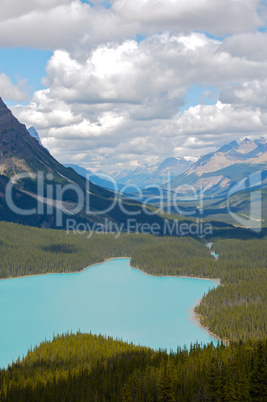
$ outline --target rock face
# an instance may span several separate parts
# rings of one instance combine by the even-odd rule
[[[1,174],[10,177],[16,174],[24,172],[30,172],[37,173],[37,171],[41,171],[44,173],[52,173],[56,180],[60,180],[64,179],[66,182],[73,183],[75,179],[79,181],[79,176],[67,169],[56,160],[51,155],[40,143],[36,138],[32,137],[26,128],[26,126],[18,121],[0,98],[0,170]]]
[[[215,152],[207,154],[202,157],[195,163],[185,173],[174,178],[171,182],[172,189],[183,191],[182,186],[191,185],[197,190],[203,189],[205,186],[207,194],[218,194],[223,193],[240,180],[244,179],[253,173],[260,170],[265,171],[267,168],[267,145],[265,139],[253,141],[246,138],[239,144],[235,141],[223,146]]]
[[[47,159],[50,155],[53,161],[53,165],[57,163],[45,149],[40,147],[40,146],[36,141],[28,132],[25,125],[21,124],[12,114],[0,97],[0,159],[1,157],[0,173],[9,177],[17,173],[28,171],[38,168],[42,168],[46,171],[49,170],[49,163],[47,163]]]

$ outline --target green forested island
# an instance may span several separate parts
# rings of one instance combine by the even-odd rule
[[[206,240],[187,237],[159,237],[137,234],[92,234],[86,233],[79,235],[62,231],[33,228],[5,222],[0,222],[0,278],[61,272],[77,272],[90,265],[115,257],[131,257],[131,265],[153,275],[195,276],[202,278],[219,278],[221,285],[205,294],[197,309],[201,323],[221,338],[228,340],[227,344],[209,345],[192,345],[190,350],[180,349],[170,354],[164,351],[154,351],[148,348],[130,345],[121,341],[88,334],[67,334],[57,337],[51,342],[45,342],[30,352],[25,358],[14,363],[5,370],[0,370],[0,401],[263,401],[267,400],[267,344],[266,339],[267,317],[266,263],[267,259],[267,238],[261,235],[261,239],[246,233],[243,240],[235,239],[234,230],[227,233],[218,231],[208,241],[213,242],[212,249],[220,256],[216,260],[210,253]]]

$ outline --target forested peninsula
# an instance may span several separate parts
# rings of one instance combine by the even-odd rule
[[[75,335],[69,334],[58,336],[51,342],[43,342],[40,346],[29,352],[23,360],[13,364],[9,369],[0,371],[0,400],[4,402],[35,402],[39,401],[60,402],[78,401],[83,402],[98,402],[103,401],[122,402],[177,401],[181,402],[204,401],[250,401],[265,402],[267,397],[267,380],[266,376],[267,340],[232,343],[228,346],[222,345],[192,345],[190,350],[178,348],[175,352],[168,354],[164,351],[158,351],[95,335],[79,333]]]

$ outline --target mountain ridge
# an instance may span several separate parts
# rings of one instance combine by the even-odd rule
[[[193,163],[182,157],[178,158],[172,157],[168,157],[162,161],[154,164],[150,166],[145,164],[138,166],[134,169],[127,169],[120,172],[111,172],[111,176],[113,176],[116,181],[120,183],[128,186],[132,185],[135,186],[139,186],[142,188],[152,185],[161,185],[169,179],[173,177],[186,171]]]
[[[258,170],[267,170],[267,147],[266,140],[262,139],[253,141],[247,138],[239,143],[233,141],[223,146],[217,150],[201,157],[184,173],[175,177],[170,183],[172,190],[183,192],[182,186],[189,185],[194,187],[197,192],[205,187],[208,194],[217,194],[224,193],[232,187],[236,182],[236,172],[238,169],[244,173],[243,180]]]
[[[135,220],[136,224],[158,223],[161,228],[164,224],[164,220],[156,214],[152,217],[144,212],[142,204],[127,198],[119,199],[115,193],[94,184],[78,174],[71,168],[67,168],[60,164],[46,149],[41,146],[37,140],[30,135],[25,126],[18,121],[0,98],[0,219],[34,226],[58,228],[66,228],[67,220],[72,218],[78,226],[80,222],[89,230],[98,228],[104,230],[109,223],[113,225],[110,229],[108,225],[107,230],[116,230],[119,224],[126,231],[129,218],[136,212]],[[9,195],[12,200],[12,209],[7,194],[7,188],[11,189]],[[134,223],[132,230],[135,230]]]

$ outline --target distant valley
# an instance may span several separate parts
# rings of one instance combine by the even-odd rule
[[[232,187],[242,180],[247,181],[251,176],[257,172],[262,172],[261,182],[259,185],[263,187],[267,185],[267,144],[265,138],[253,141],[247,138],[239,143],[235,141],[223,146],[216,151],[202,156],[194,163],[183,158],[167,158],[160,163],[151,166],[145,165],[140,166],[133,170],[124,170],[120,172],[112,171],[108,176],[117,183],[118,189],[122,189],[124,184],[130,190],[134,190],[134,185],[144,190],[158,186],[166,190],[174,191],[179,194],[192,194],[192,191],[198,192],[202,192],[204,197],[224,197]],[[104,187],[111,188],[110,182],[104,180],[99,178],[88,169],[81,168],[80,166],[71,164],[66,164],[66,166],[73,167],[76,172],[84,176],[89,174],[93,182]],[[244,189],[242,185],[240,190]]]
[[[101,172],[94,174],[90,169],[86,169],[78,165],[69,163],[64,165],[67,167],[72,167],[76,172],[85,177],[90,175],[90,180],[96,184],[100,185],[107,188],[114,189],[114,185],[112,182],[116,183],[118,189],[128,188],[128,192],[132,192],[136,186],[143,188],[153,185],[161,186],[168,181],[169,181],[178,175],[183,173],[191,167],[193,163],[183,158],[178,158],[170,157],[165,159],[160,163],[149,166],[146,164],[139,166],[134,169],[128,169],[120,171],[112,170],[108,173]],[[110,177],[110,180],[104,180],[100,175]]]
[[[245,217],[250,214],[250,202],[251,194],[257,190],[261,190],[261,208],[259,208],[260,218],[257,214],[251,219],[259,220],[264,227],[267,223],[267,146],[265,138],[253,141],[246,138],[239,143],[235,141],[223,146],[216,151],[202,156],[195,163],[189,162],[184,159],[168,158],[158,165],[148,166],[141,166],[132,171],[128,170],[115,173],[110,182],[100,179],[91,172],[76,165],[72,167],[81,175],[91,174],[90,179],[95,183],[107,188],[114,188],[112,181],[116,181],[119,192],[124,189],[129,190],[128,195],[133,198],[137,197],[139,201],[148,202],[156,208],[161,207],[165,212],[210,220],[215,220],[231,224],[239,223],[229,215],[229,209],[235,214]],[[134,192],[136,187],[140,187],[142,196]],[[174,173],[186,169],[180,175]],[[202,199],[202,208],[198,207]]]
[[[254,141],[246,139],[239,143],[235,141],[201,157],[194,163],[183,158],[168,158],[160,163],[149,167],[145,165],[132,170],[117,172],[113,171],[113,176],[103,175],[99,177],[91,171],[70,163],[64,166],[57,162],[43,146],[36,130],[32,127],[27,131],[25,126],[19,123],[1,100],[0,105],[0,191],[1,219],[43,227],[56,227],[56,214],[62,215],[62,228],[77,203],[77,195],[75,191],[65,191],[61,205],[55,201],[56,185],[72,185],[82,189],[85,198],[86,187],[90,182],[90,198],[92,213],[87,216],[83,207],[75,216],[76,221],[96,227],[103,227],[107,220],[117,225],[126,223],[129,215],[135,211],[136,222],[145,223],[155,222],[162,227],[165,219],[202,219],[209,221],[242,226],[238,221],[239,217],[245,218],[250,215],[250,206],[251,194],[256,190],[261,190],[261,216],[254,214],[251,219],[266,227],[267,217],[267,145],[264,139]],[[5,197],[6,186],[13,175],[25,172],[35,173],[41,170],[45,174],[44,187],[52,184],[54,195],[44,193],[42,197],[37,197],[37,181],[28,178],[17,180],[12,189],[15,204],[20,208],[30,209],[36,207],[37,201],[45,212],[48,208],[50,213],[20,216],[14,213],[7,207]],[[114,193],[114,181],[120,193],[122,190],[121,201],[125,206],[124,211],[116,203],[109,209],[116,197]],[[141,203],[150,204],[155,212],[152,216],[144,213]],[[229,213],[229,209],[238,216],[233,218]],[[134,192],[140,187],[141,195]],[[52,174],[52,182],[47,179]]]

